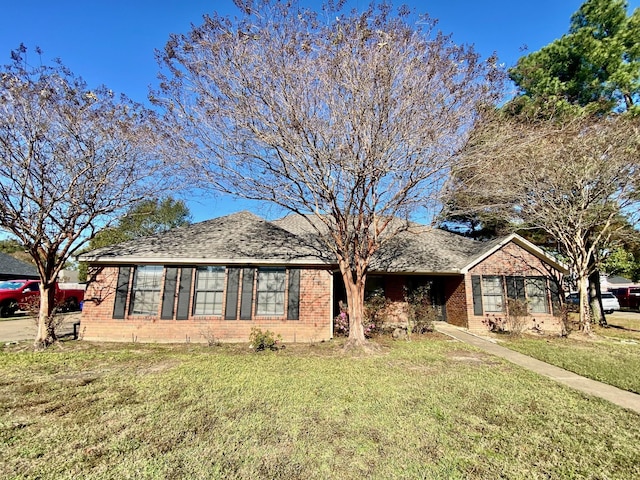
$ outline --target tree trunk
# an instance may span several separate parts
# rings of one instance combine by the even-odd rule
[[[51,327],[52,316],[55,306],[55,282],[48,282],[40,281],[40,305],[37,326],[37,332],[34,344],[34,349],[44,349],[56,340],[55,331]]]
[[[586,274],[580,274],[578,278],[579,298],[579,324],[580,330],[586,334],[591,334],[591,320],[589,312],[589,304],[588,295],[589,279]]]
[[[595,270],[589,277],[589,294],[591,311],[594,323],[597,322],[602,326],[606,326],[607,323],[602,306],[601,290],[600,285],[600,274],[598,270]]]
[[[366,340],[364,333],[364,327],[363,323],[364,317],[364,298],[366,274],[355,274],[356,279],[350,269],[341,265],[341,271],[347,297],[349,320],[349,329],[348,346],[359,346],[365,344]]]

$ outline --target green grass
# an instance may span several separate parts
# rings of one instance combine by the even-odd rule
[[[333,342],[311,346],[289,346],[283,351],[255,353],[242,346],[93,345],[83,342],[67,342],[38,354],[16,348],[0,350],[0,477],[56,479],[86,478],[115,479],[137,478],[312,479],[437,479],[638,478],[640,474],[640,417],[598,399],[588,397],[437,334],[412,342],[382,340],[383,350],[376,355],[345,355]]]
[[[551,337],[547,338],[533,337],[501,337],[501,344],[507,347],[551,364],[561,367],[583,376],[612,385],[625,390],[640,394],[640,320],[622,318],[614,314],[607,318],[610,326],[606,328],[594,326],[595,337],[588,338],[576,332],[568,338]]]

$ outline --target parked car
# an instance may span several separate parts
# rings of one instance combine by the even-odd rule
[[[601,292],[602,303],[602,307],[605,314],[610,314],[614,312],[620,310],[620,305],[617,298],[610,292]],[[579,305],[579,292],[573,292],[566,296],[566,301],[567,305],[571,306],[575,306]]]
[[[620,305],[618,300],[615,295],[610,292],[601,292],[602,306],[605,314],[609,314],[620,310]]]
[[[5,281],[0,281],[0,317],[7,317],[12,315],[18,310],[28,310],[38,306],[40,299],[39,280],[9,280]],[[64,310],[78,310],[84,298],[84,290],[80,289],[69,289],[61,288],[56,282],[55,289],[55,299],[56,305]]]
[[[640,287],[620,287],[618,288],[610,289],[610,292],[615,295],[618,300],[621,307],[633,309],[640,310]]]

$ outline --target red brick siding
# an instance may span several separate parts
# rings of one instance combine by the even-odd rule
[[[484,332],[488,330],[487,317],[505,318],[505,314],[497,313],[491,313],[480,316],[474,315],[472,286],[471,281],[471,275],[529,276],[550,276],[550,267],[537,257],[512,242],[500,249],[477,265],[473,267],[465,277],[466,300],[468,320],[468,327],[470,331]],[[536,313],[526,318],[526,329],[537,327],[543,330],[556,332],[560,331],[561,319],[553,315],[549,307],[550,313]]]
[[[154,316],[125,315],[125,320],[112,319],[113,313],[118,267],[113,266],[104,268],[95,281],[89,285],[83,310],[80,332],[82,339],[94,341],[183,342],[206,342],[209,337],[225,342],[247,342],[252,326],[273,332],[282,336],[284,342],[308,342],[326,340],[332,337],[331,295],[332,289],[332,276],[330,272],[320,269],[302,269],[300,277],[300,295],[299,320],[286,320],[286,314],[276,317],[253,316],[252,320],[225,320],[223,315],[202,317],[193,317],[190,312],[188,320],[160,320],[161,301],[158,307],[158,314]],[[223,300],[223,306],[226,300],[226,291]],[[127,300],[126,313],[129,308]]]
[[[446,317],[447,323],[462,327],[468,327],[468,321],[467,300],[464,277],[460,276],[458,277],[446,277],[445,284],[446,312]]]

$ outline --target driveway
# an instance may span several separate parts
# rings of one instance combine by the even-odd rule
[[[12,342],[28,340],[34,340],[37,330],[34,318],[26,315],[21,317],[15,317],[11,319],[0,321],[0,342]],[[63,336],[73,333],[73,323],[80,321],[80,312],[64,314],[63,324],[58,328],[58,335]]]

